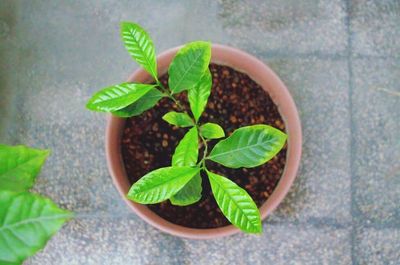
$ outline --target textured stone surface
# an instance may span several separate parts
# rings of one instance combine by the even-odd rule
[[[375,1],[367,0],[355,0],[350,3],[351,13],[351,28],[354,38],[353,44],[354,50],[354,54],[358,55],[391,56],[399,57],[400,49],[400,26],[399,28],[400,20],[400,2],[396,0]]]
[[[345,2],[340,0],[306,1],[289,0],[285,1],[263,0],[249,0],[245,1],[225,0],[220,0],[221,5],[219,14],[223,25],[226,30],[231,37],[234,44],[251,51],[258,51],[270,54],[305,53],[318,53],[322,52],[330,54],[341,53],[345,51],[347,38],[346,34],[345,19],[346,15],[345,8]]]
[[[279,225],[264,225],[264,232],[261,236],[241,235],[236,235],[226,239],[215,240],[210,242],[206,241],[190,241],[184,240],[188,264],[277,264],[348,264],[351,262],[350,239],[349,231],[344,229],[322,228],[318,228],[307,226]]]
[[[382,264],[389,265],[394,265],[399,263],[400,257],[399,245],[400,245],[400,229],[385,229],[365,228],[363,229],[359,229],[355,238],[356,242],[355,255],[357,264],[374,264],[378,265]]]
[[[73,220],[61,231],[52,239],[43,252],[30,259],[26,264],[67,264],[71,265],[90,264],[111,264],[115,265],[134,264],[182,264],[185,257],[182,242],[169,235],[162,234],[136,217],[115,219],[107,217],[100,218],[93,216],[87,216],[86,218]]]
[[[354,189],[355,205],[360,214],[359,218],[370,222],[384,224],[395,224],[400,225],[400,110],[400,60],[392,59],[360,59],[354,61],[354,88],[352,96],[354,117],[353,130],[355,142],[354,151]]]
[[[264,226],[265,232],[262,236],[238,235],[223,239],[208,241],[182,240],[160,233],[137,218],[123,218],[119,220],[106,219],[98,220],[87,217],[83,219],[71,221],[59,234],[54,237],[43,252],[30,259],[29,264],[111,264],[115,265],[134,264],[248,264],[285,264],[289,261],[294,264],[349,264],[351,259],[349,233],[347,229],[319,228],[304,226],[282,225]]]
[[[400,192],[400,88],[400,62],[398,54],[400,50],[400,6],[399,1],[339,0],[234,1],[230,0],[182,1],[177,0],[145,1],[49,1],[1,0],[0,5],[0,142],[8,144],[23,143],[30,146],[52,149],[52,154],[39,178],[35,190],[52,198],[60,205],[77,212],[77,218],[69,223],[53,238],[42,252],[29,260],[27,264],[293,264],[398,264],[400,249]],[[195,241],[177,238],[159,232],[134,215],[123,202],[112,183],[105,164],[104,143],[105,115],[85,111],[85,102],[93,92],[106,85],[121,82],[138,67],[130,58],[119,39],[118,25],[122,20],[137,21],[149,31],[159,52],[188,41],[200,39],[235,46],[253,54],[271,66],[283,80],[292,94],[300,112],[304,138],[301,170],[290,192],[282,204],[264,223],[264,232],[261,236],[237,235],[212,241]]]
[[[291,192],[286,198],[284,202],[272,216],[270,220],[289,220],[303,222],[307,221],[318,222],[334,222],[347,223],[351,221],[350,207],[351,203],[350,188],[350,129],[348,125],[350,117],[348,105],[349,100],[348,83],[349,75],[346,61],[340,60],[323,60],[313,57],[306,59],[283,59],[279,60],[266,58],[265,60],[278,74],[288,87],[292,94],[299,110],[303,128],[304,141],[303,148],[302,166]],[[336,82],[326,82],[334,78]]]

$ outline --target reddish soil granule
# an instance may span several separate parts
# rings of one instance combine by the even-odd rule
[[[285,131],[284,123],[276,106],[265,91],[245,74],[226,66],[211,64],[210,68],[213,78],[213,85],[208,104],[200,122],[213,122],[222,126],[227,136],[239,127],[255,124],[267,124]],[[148,172],[161,167],[170,166],[171,158],[176,146],[187,130],[171,126],[162,120],[162,116],[169,111],[178,109],[170,100],[165,98],[160,101],[155,107],[138,116],[127,119],[122,139],[121,148],[126,171],[131,184],[135,182]],[[286,146],[277,156],[267,163],[259,167],[248,169],[230,169],[213,162],[207,162],[207,167],[212,171],[227,177],[248,191],[258,206],[262,205],[268,198],[276,187],[284,169],[286,158]],[[168,201],[148,206],[150,209],[170,222],[192,228],[213,228],[228,225],[229,221],[221,213],[212,194],[207,176],[203,175],[203,196],[200,201],[192,205],[183,207],[174,206]],[[182,104],[189,110],[185,92],[178,97]],[[162,83],[167,86],[168,75],[163,75],[161,79]],[[212,140],[209,145],[210,151],[218,140]]]

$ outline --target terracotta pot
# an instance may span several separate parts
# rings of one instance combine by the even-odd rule
[[[260,208],[260,212],[263,219],[273,211],[283,199],[287,193],[295,178],[299,165],[301,155],[302,141],[301,126],[297,110],[294,102],[286,87],[276,74],[266,65],[254,57],[242,51],[230,47],[214,44],[212,47],[212,62],[229,66],[247,74],[267,91],[277,106],[284,121],[288,136],[288,145],[286,165],[282,176],[276,188],[269,198]],[[125,197],[131,185],[126,175],[120,150],[120,141],[122,133],[124,127],[125,119],[116,117],[109,115],[106,133],[106,150],[108,166],[110,172],[114,183],[121,195],[133,211],[148,223],[165,232],[176,236],[194,239],[209,239],[221,237],[237,233],[241,231],[232,225],[219,228],[203,229],[194,229],[174,224],[160,217],[149,209],[146,205],[142,205],[129,200]],[[161,53],[157,59],[160,76],[167,72],[168,67],[175,54],[181,47],[177,47]],[[131,75],[128,81],[143,82],[150,80],[150,76],[143,69],[139,69]]]

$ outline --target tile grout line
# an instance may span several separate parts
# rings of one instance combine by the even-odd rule
[[[352,42],[351,19],[351,0],[345,0],[345,4],[346,12],[345,22],[347,34],[347,54],[348,80],[349,119],[350,137],[350,159],[349,163],[350,171],[350,202],[351,224],[350,236],[351,252],[351,260],[353,265],[357,264],[356,257],[355,249],[356,241],[355,207],[354,189],[354,155],[355,143],[353,135],[354,131],[353,122],[353,101],[352,103],[353,95],[353,72],[352,49]]]

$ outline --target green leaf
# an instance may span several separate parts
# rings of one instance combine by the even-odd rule
[[[159,100],[164,96],[162,92],[155,88],[152,88],[152,89],[134,103],[122,109],[112,112],[112,114],[121,117],[128,117],[137,116],[141,114],[145,111],[151,108],[156,105]]]
[[[172,166],[195,166],[197,162],[198,158],[198,135],[197,128],[193,127],[187,132],[176,148],[174,153],[172,157]],[[175,205],[185,206],[196,202],[201,199],[201,194],[202,190],[200,173],[198,173],[180,190],[174,195],[170,199],[171,203]]]
[[[35,149],[20,145],[18,146],[14,146],[0,145],[0,188],[16,191],[26,191],[32,187],[39,172],[50,152],[49,150],[43,150]]]
[[[211,44],[208,42],[198,41],[187,44],[182,48],[178,51],[169,67],[168,71],[169,77],[169,87],[173,93],[178,93],[186,89],[190,89],[197,84],[207,69],[210,62],[211,54]]]
[[[204,138],[209,139],[216,139],[224,137],[225,135],[223,128],[217,124],[213,123],[206,123],[200,127],[200,133]]]
[[[21,264],[25,259],[44,247],[46,243],[54,233],[58,231],[66,221],[74,215],[70,212],[59,208],[50,200],[41,196],[25,192],[19,193],[8,191],[0,191],[0,264]]]
[[[283,147],[287,138],[286,134],[277,129],[267,125],[254,125],[240,128],[234,131],[231,136],[217,143],[211,152],[208,158],[227,167],[234,168],[244,167],[249,168],[258,166],[264,164],[276,155]]]
[[[217,174],[207,171],[214,196],[219,207],[228,220],[234,225],[243,231],[249,233],[258,233],[262,232],[261,217],[258,209],[255,203],[246,191],[230,180]]]
[[[181,127],[189,127],[194,125],[193,121],[188,114],[184,113],[180,113],[173,111],[167,113],[161,118],[172,125],[175,125]]]
[[[204,110],[211,92],[212,82],[211,74],[209,70],[207,69],[198,83],[188,90],[188,99],[190,104],[191,110],[196,121],[197,122]]]
[[[146,31],[138,25],[134,23],[126,22],[121,22],[121,33],[122,39],[126,48],[134,60],[140,65],[157,80],[157,65],[154,46],[153,42]]]
[[[185,206],[193,204],[197,202],[201,199],[202,195],[202,179],[200,173],[197,173],[182,189],[170,198],[171,204],[179,206]]]
[[[151,90],[155,85],[144,84],[128,83],[122,83],[122,84],[105,88],[106,89],[101,90],[91,97],[86,106],[89,109],[94,111],[111,112],[121,109],[135,102]]]
[[[170,167],[160,168],[149,173],[144,176],[132,186],[127,195],[128,198],[133,201],[144,204],[152,204],[161,202],[168,199],[175,194],[198,173],[200,169],[196,167]]]
[[[172,157],[172,166],[195,166],[197,162],[198,158],[198,134],[197,129],[198,128],[194,127],[188,131],[177,146],[174,153]]]

